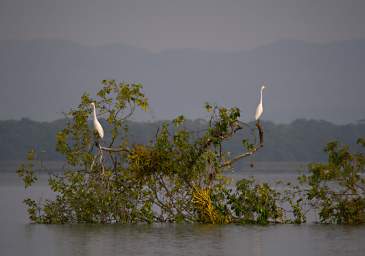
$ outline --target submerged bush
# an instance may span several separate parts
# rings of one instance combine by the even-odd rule
[[[280,194],[269,186],[269,184],[265,183],[255,185],[253,179],[243,179],[236,183],[236,190],[234,193],[230,193],[228,197],[229,199],[228,203],[232,209],[235,221],[244,224],[248,223],[267,224],[270,222],[284,222],[284,209],[279,206]]]
[[[222,144],[242,128],[239,118],[240,112],[238,108],[225,108],[206,104],[205,108],[210,115],[209,126],[197,136],[184,128],[185,117],[179,116],[171,123],[164,123],[148,145],[130,145],[126,136],[128,129],[126,120],[131,117],[137,108],[148,110],[148,103],[140,84],[128,84],[109,81],[103,81],[104,87],[98,92],[95,100],[85,93],[81,98],[81,103],[67,114],[69,120],[65,128],[57,134],[57,151],[65,156],[68,166],[63,174],[49,176],[49,186],[56,195],[56,199],[37,202],[30,198],[25,200],[31,221],[38,223],[96,223],[183,222],[230,223],[230,216],[224,216],[219,207],[220,201],[216,196],[224,190],[228,181],[222,174],[224,168],[228,168],[236,161],[252,154],[262,147],[263,132],[261,126],[257,124],[261,141],[256,145],[251,145],[246,138],[242,147],[242,153],[230,159],[222,150]],[[102,142],[96,138],[88,121],[91,112],[90,103],[94,102],[98,111],[103,118],[102,122],[108,136]],[[17,172],[23,178],[27,187],[36,181],[32,168],[34,158],[29,158],[30,165],[23,165]],[[209,215],[205,215],[208,208]]]
[[[365,157],[363,153],[358,153],[352,154],[349,150],[348,146],[341,146],[336,142],[332,142],[327,145],[325,150],[328,154],[328,163],[315,163],[309,165],[309,175],[301,177],[302,183],[308,186],[308,190],[306,194],[307,198],[315,209],[319,212],[320,222],[325,223],[352,224],[365,223],[365,180],[364,176],[365,164]],[[365,147],[365,139],[359,139],[357,143]]]
[[[304,206],[310,205],[319,211],[321,223],[364,223],[364,179],[361,175],[365,162],[363,154],[351,154],[346,147],[341,148],[335,143],[330,143],[327,147],[330,161],[326,164],[312,164],[309,168],[309,175],[301,177],[302,186],[289,186],[283,191],[278,191],[265,183],[257,183],[252,179],[241,179],[233,188],[229,179],[224,176],[224,171],[232,167],[234,163],[257,152],[263,145],[264,134],[260,122],[256,123],[258,138],[256,145],[251,143],[257,138],[242,138],[242,152],[233,157],[224,150],[224,143],[241,130],[250,126],[239,121],[240,109],[205,105],[209,118],[208,127],[198,132],[188,131],[185,127],[185,117],[179,116],[171,122],[166,122],[157,130],[154,138],[147,144],[130,144],[127,138],[128,128],[127,121],[138,108],[145,111],[148,109],[148,101],[143,92],[140,84],[117,83],[113,80],[105,80],[95,99],[86,94],[82,95],[80,104],[67,114],[68,120],[66,127],[57,134],[57,151],[64,156],[67,166],[63,173],[50,175],[48,183],[56,198],[39,201],[29,198],[24,200],[31,221],[37,223],[119,223],[192,222],[221,224],[232,223],[254,223],[258,224],[279,223],[301,223],[306,221]],[[26,189],[38,180],[33,171],[36,161],[36,152],[32,151],[28,156],[28,162],[20,166],[17,174],[23,179]],[[103,140],[99,140],[88,121],[91,111],[90,102],[95,103],[107,136]],[[360,144],[364,145],[364,140],[359,140]]]

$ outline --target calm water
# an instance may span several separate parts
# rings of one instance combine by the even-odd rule
[[[266,226],[244,225],[190,225],[185,224],[147,225],[45,225],[28,224],[25,209],[21,202],[25,196],[29,195],[13,172],[0,172],[0,200],[1,204],[0,217],[0,256],[15,255],[101,255],[105,256],[112,255],[275,255],[365,255],[365,226],[320,225],[316,224],[292,225],[270,225]],[[295,180],[296,170],[304,170],[303,165],[281,164],[271,164],[258,164],[255,168],[242,172],[236,172],[228,174],[235,179],[245,176],[255,175],[259,180],[272,181],[279,179],[290,180]],[[32,191],[32,196],[45,198],[50,195],[45,182],[47,176],[42,176],[39,184]],[[11,165],[5,167],[0,165],[3,170],[12,170]]]

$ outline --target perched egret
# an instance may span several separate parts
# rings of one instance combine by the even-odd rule
[[[261,116],[263,113],[263,91],[266,87],[264,85],[261,87],[260,94],[260,101],[256,109],[255,118],[255,120],[258,120]]]
[[[97,118],[96,113],[95,103],[92,102],[91,104],[93,108],[93,122],[94,128],[98,134],[101,139],[104,137],[104,131],[100,123]]]

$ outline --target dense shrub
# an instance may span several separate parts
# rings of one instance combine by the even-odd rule
[[[165,122],[157,130],[154,137],[146,144],[130,144],[127,138],[128,130],[127,120],[133,115],[136,109],[148,110],[148,103],[140,84],[128,84],[106,79],[95,100],[85,93],[81,98],[81,103],[67,114],[68,120],[66,127],[57,133],[57,151],[64,156],[67,166],[63,174],[52,174],[48,181],[51,189],[55,194],[55,198],[37,202],[31,198],[24,199],[31,221],[37,223],[118,223],[191,222],[223,224],[230,223],[246,224],[251,223],[261,224],[276,223],[304,223],[306,219],[304,208],[309,205],[319,213],[321,223],[365,223],[365,180],[362,174],[365,164],[365,156],[361,153],[351,154],[347,147],[339,147],[338,143],[329,143],[326,149],[328,156],[328,163],[310,164],[308,174],[300,177],[301,185],[287,184],[285,191],[278,191],[265,183],[257,183],[252,179],[241,179],[233,188],[229,179],[224,176],[224,171],[243,158],[253,155],[263,146],[264,134],[260,122],[256,123],[256,134],[258,138],[242,138],[241,152],[233,157],[224,150],[225,143],[240,130],[252,128],[239,121],[240,109],[214,106],[206,103],[205,107],[210,117],[206,129],[192,132],[185,128],[185,117],[179,116],[171,122]],[[37,153],[33,151],[28,154],[28,162],[20,166],[17,174],[23,179],[26,189],[38,180],[32,169],[37,162]],[[103,124],[107,135],[103,140],[99,140],[88,121],[91,111],[90,102],[95,102],[99,115],[105,120]],[[364,140],[360,139],[359,144],[364,146]],[[251,141],[258,141],[254,145]]]

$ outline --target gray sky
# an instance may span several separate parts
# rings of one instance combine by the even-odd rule
[[[361,0],[252,0],[245,1],[233,0],[114,0],[96,1],[92,0],[0,0],[0,39],[23,39],[46,38],[70,40],[84,44],[98,45],[102,44],[123,43],[156,51],[172,48],[192,48],[230,50],[235,49],[250,49],[282,39],[295,39],[313,42],[326,42],[350,39],[365,38],[365,1]]]
[[[269,86],[265,95],[265,118],[281,122],[303,117],[329,120],[337,122],[349,122],[364,118],[365,62],[365,0],[178,0],[101,0],[0,0],[0,119],[28,117],[38,120],[50,120],[60,117],[60,113],[77,104],[81,94],[86,91],[93,93],[100,87],[99,80],[113,78],[120,80],[142,82],[157,118],[171,118],[181,113],[193,118],[202,116],[202,104],[206,101],[243,108],[249,119],[257,106],[258,89],[264,81]],[[164,50],[192,48],[188,50]]]

